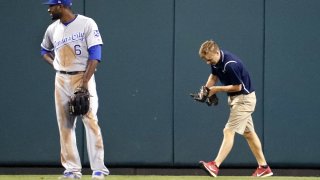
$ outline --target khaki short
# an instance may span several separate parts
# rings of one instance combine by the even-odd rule
[[[228,96],[228,103],[230,107],[230,113],[228,121],[225,127],[226,128],[234,130],[235,132],[241,134],[242,136],[244,132],[250,132],[250,131],[254,132],[254,127],[252,118],[251,114],[252,114],[255,108],[256,104],[256,97],[255,92],[252,92],[252,93],[245,95]]]

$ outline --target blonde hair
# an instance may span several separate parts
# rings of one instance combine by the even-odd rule
[[[208,52],[216,52],[220,50],[219,46],[218,45],[215,41],[211,40],[208,40],[203,43],[202,44],[199,50],[199,55],[202,59]]]

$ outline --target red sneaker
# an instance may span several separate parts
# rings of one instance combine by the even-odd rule
[[[208,162],[207,163],[203,161],[201,161],[199,162],[201,167],[208,172],[211,176],[216,177],[218,176],[219,168],[217,167],[215,162],[214,161]]]
[[[256,170],[252,175],[252,176],[257,177],[265,177],[272,176],[273,174],[273,173],[270,168],[269,166],[266,168],[262,168],[264,167],[259,166]]]

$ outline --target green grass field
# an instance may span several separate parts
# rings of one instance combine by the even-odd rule
[[[139,175],[131,176],[115,175],[111,175],[106,178],[106,180],[211,180],[215,179],[220,180],[244,180],[261,179],[259,178],[253,178],[249,176],[220,176],[216,178],[211,177],[207,176],[141,176]],[[54,180],[58,179],[59,175],[0,175],[0,180]],[[275,176],[271,177],[264,178],[262,179],[269,180],[320,180],[320,177],[300,177],[278,176]],[[82,177],[82,180],[91,180],[91,176],[87,175],[86,175]]]

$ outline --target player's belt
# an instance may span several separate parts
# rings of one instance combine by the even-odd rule
[[[70,72],[66,71],[57,71],[58,73],[71,75],[75,75],[80,73],[84,73],[86,71],[68,71]]]

